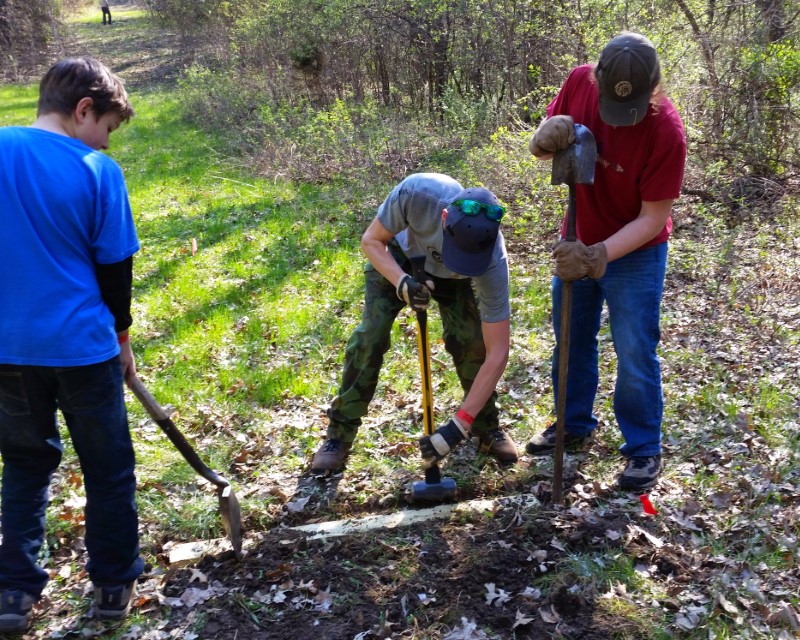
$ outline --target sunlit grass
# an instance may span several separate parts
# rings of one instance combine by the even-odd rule
[[[31,124],[35,120],[38,98],[38,86],[34,84],[17,85],[0,85],[0,126],[22,126]]]

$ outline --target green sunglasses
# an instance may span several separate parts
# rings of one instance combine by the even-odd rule
[[[500,221],[504,215],[506,211],[505,207],[499,205],[487,204],[467,199],[455,200],[452,204],[457,205],[465,216],[477,216],[481,211],[485,211],[488,219],[495,221]]]

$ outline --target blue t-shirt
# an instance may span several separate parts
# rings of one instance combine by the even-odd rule
[[[409,176],[396,186],[378,209],[377,218],[388,231],[393,233],[403,252],[409,257],[426,256],[425,270],[438,278],[463,279],[468,277],[454,272],[446,267],[441,256],[443,240],[442,212],[463,188],[459,183],[447,175],[435,173],[418,173]],[[471,277],[482,321],[490,324],[510,319],[509,284],[509,269],[503,237],[499,232],[489,267],[485,273]]]
[[[28,127],[0,127],[0,364],[52,366],[79,366],[106,361],[119,353],[112,314],[102,299],[94,265],[117,263],[133,255],[139,247],[126,187],[121,169],[111,158],[70,137]]]

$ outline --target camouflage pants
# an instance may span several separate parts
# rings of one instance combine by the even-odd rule
[[[384,356],[389,349],[392,324],[405,303],[398,298],[394,286],[369,264],[365,269],[365,303],[360,323],[351,336],[346,347],[343,375],[338,392],[327,412],[330,421],[326,436],[348,442],[353,442],[375,392]],[[433,296],[441,314],[445,347],[453,360],[462,388],[468,393],[486,356],[479,313],[470,280],[433,278],[435,285]],[[497,429],[499,423],[496,390],[476,418],[471,430],[478,435]],[[394,247],[393,253],[403,269],[410,273],[410,261]]]

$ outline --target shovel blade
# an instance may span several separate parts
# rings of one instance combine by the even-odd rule
[[[592,133],[587,127],[581,124],[575,124],[575,142],[566,149],[555,152],[552,162],[551,184],[557,185],[564,184],[568,185],[581,184],[591,185],[594,181],[595,165],[597,157],[596,143]]]
[[[241,560],[242,540],[240,506],[238,499],[234,493],[232,487],[229,485],[220,489],[218,493],[220,514],[222,519],[224,528],[231,542],[236,558]]]

